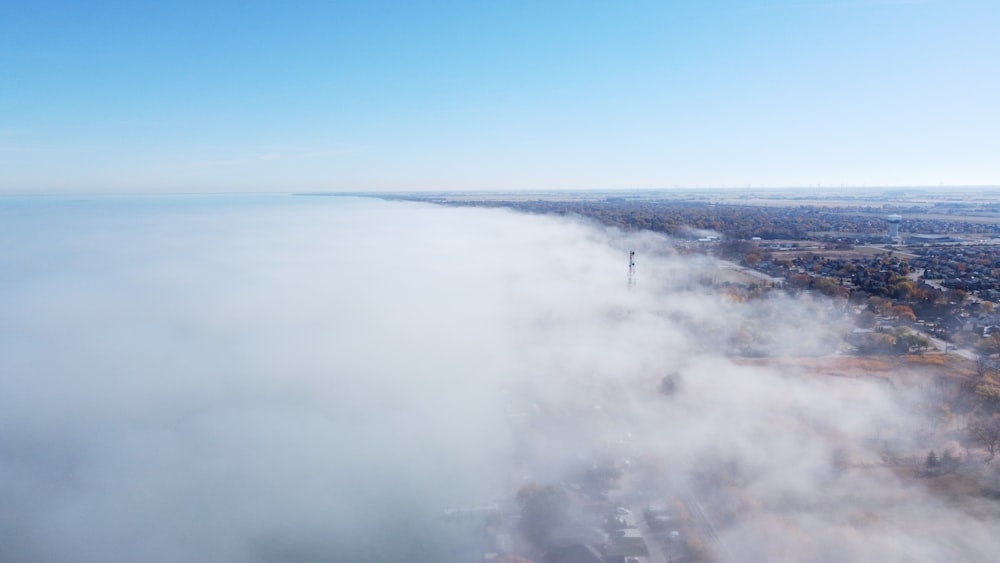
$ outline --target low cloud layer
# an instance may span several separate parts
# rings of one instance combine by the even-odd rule
[[[739,516],[722,528],[725,546],[738,560],[899,561],[986,560],[1000,545],[991,530],[995,509],[986,504],[974,517],[907,484],[876,462],[887,441],[909,448],[918,398],[876,382],[822,377],[730,360],[731,350],[754,345],[775,352],[827,353],[839,311],[834,304],[808,298],[741,301],[704,285],[718,272],[711,260],[676,254],[667,240],[648,234],[629,235],[574,221],[504,212],[332,198],[50,200],[25,198],[0,202],[0,383],[0,561],[162,561],[455,560],[452,538],[439,516],[445,507],[482,504],[510,497],[528,480],[559,482],[582,462],[604,454],[629,459],[669,487],[725,496]],[[656,392],[666,374],[678,374],[681,390],[669,398]],[[627,250],[638,251],[637,285],[627,289]]]

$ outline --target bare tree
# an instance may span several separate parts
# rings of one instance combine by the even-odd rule
[[[979,379],[983,379],[989,374],[990,370],[989,361],[988,357],[984,354],[976,354],[976,361],[975,365],[976,373]]]
[[[546,548],[556,530],[570,521],[571,515],[570,511],[571,499],[567,492],[559,486],[553,485],[541,486],[530,484],[521,488],[517,495],[517,501],[521,505],[522,515],[520,525],[523,535],[538,547]]]
[[[989,456],[986,461],[989,462],[993,460],[997,453],[1000,453],[1000,418],[993,416],[974,422],[969,428],[971,439],[976,443],[986,449]]]
[[[981,340],[979,346],[982,355],[989,357],[995,355],[1000,355],[1000,330],[993,330],[988,337]]]
[[[925,462],[926,471],[930,473],[936,471],[940,465],[940,461],[936,453],[932,449],[928,455]]]

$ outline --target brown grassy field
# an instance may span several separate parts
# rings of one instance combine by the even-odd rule
[[[765,365],[791,372],[851,378],[871,377],[889,380],[900,373],[931,376],[944,375],[949,377],[966,378],[975,376],[975,366],[969,361],[955,356],[929,353],[915,355],[893,356],[836,356],[814,357],[782,357],[741,359],[736,362],[742,365]]]

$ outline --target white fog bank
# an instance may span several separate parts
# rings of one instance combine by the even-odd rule
[[[881,427],[903,437],[916,422],[907,399],[876,383],[815,377],[735,363],[724,354],[745,337],[773,350],[824,353],[836,313],[822,300],[787,298],[739,302],[701,284],[715,267],[703,258],[676,255],[666,240],[648,233],[626,234],[573,220],[362,199],[274,197],[250,198],[6,198],[0,205],[0,561],[457,561],[440,514],[444,508],[511,498],[526,479],[556,480],[581,459],[624,448],[639,462],[664,467],[664,482],[701,488],[712,460],[726,460],[739,482],[717,485],[745,492],[750,517],[724,530],[727,545],[740,560],[891,561],[986,560],[1000,548],[992,517],[974,518],[904,484],[886,469],[836,472],[838,454],[856,465],[877,461]],[[681,391],[668,399],[656,392],[666,373],[681,374]],[[639,256],[636,288],[627,289],[628,249]]]

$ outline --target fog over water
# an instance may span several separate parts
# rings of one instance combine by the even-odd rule
[[[990,561],[1000,548],[993,505],[959,510],[877,464],[887,442],[906,450],[922,422],[916,394],[869,381],[814,376],[732,361],[725,353],[746,340],[775,352],[827,352],[839,313],[826,302],[808,297],[738,301],[704,285],[720,273],[707,259],[676,254],[666,240],[648,233],[626,234],[575,220],[362,199],[278,196],[276,197],[4,198],[0,208],[0,561],[458,561],[451,532],[439,516],[446,507],[485,504],[512,497],[525,482],[559,482],[599,455],[626,457],[659,470],[664,484],[685,487],[707,497],[724,491],[745,516],[722,528],[726,547],[741,561]],[[660,378],[679,373],[681,391],[668,399],[657,392]],[[630,292],[626,280],[629,249],[638,252],[637,284]]]

